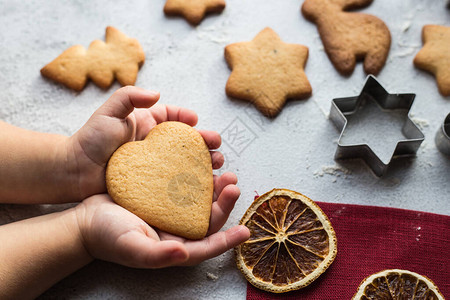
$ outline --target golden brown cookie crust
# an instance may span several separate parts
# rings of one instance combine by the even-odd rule
[[[206,234],[208,229],[213,195],[213,179],[211,159],[209,151],[201,135],[195,129],[181,122],[163,122],[152,129],[146,138],[142,141],[126,143],[116,150],[109,161],[106,172],[106,181],[108,192],[115,202],[134,213],[149,224],[167,232],[190,239],[202,239]]]
[[[308,56],[308,48],[302,45],[284,43],[280,38],[275,31],[268,27],[263,30],[250,42],[243,42],[231,44],[225,47],[225,58],[232,72],[226,84],[226,95],[251,102],[265,115],[269,117],[274,117],[280,112],[287,99],[294,98],[299,99],[307,97],[311,95],[312,89],[304,71],[304,69]]]
[[[111,85],[115,77],[122,86],[129,85],[134,85],[139,68],[143,65],[145,58],[145,54],[141,46],[137,40],[129,37],[113,27],[107,27],[106,30],[105,42],[98,40],[93,41],[87,49],[80,45],[73,46],[66,50],[54,60],[41,69],[41,74],[46,77],[62,84],[69,88],[80,92],[84,87],[89,78],[98,86],[105,89]]]
[[[439,91],[444,96],[450,96],[450,27],[438,25],[425,25],[422,30],[422,38],[424,46],[416,55],[413,62],[416,67],[432,73],[436,78]]]
[[[193,25],[198,25],[203,19],[207,13],[220,13],[224,9],[226,5],[225,0],[167,0],[167,1],[164,7],[164,14],[171,16],[183,16],[187,21]]]
[[[390,31],[383,21],[372,15],[353,12],[346,12],[345,10],[364,7],[370,4],[373,0],[306,0],[302,6],[301,11],[305,18],[316,24],[326,52],[334,67],[343,75],[350,75],[353,71],[358,60],[363,60],[364,69],[367,74],[378,74],[383,67],[387,59],[391,41]]]

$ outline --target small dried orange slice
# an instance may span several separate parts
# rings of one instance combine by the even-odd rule
[[[337,252],[337,246],[336,235],[327,217],[315,202],[300,193],[284,189],[275,189],[256,199],[247,210],[239,223],[248,227],[251,233],[249,240],[235,248],[237,265],[248,281],[257,288],[270,292],[279,293],[299,289],[308,285],[324,272],[334,260]]]
[[[371,299],[390,300],[440,300],[444,300],[443,296],[439,291],[436,285],[431,280],[424,276],[407,270],[389,269],[373,274],[362,281],[358,289],[357,293],[353,296],[352,300],[367,300]]]

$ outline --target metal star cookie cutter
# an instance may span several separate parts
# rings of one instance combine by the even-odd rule
[[[341,133],[337,144],[338,144],[335,156],[336,160],[341,159],[362,158],[377,176],[382,176],[386,171],[393,157],[415,155],[417,151],[424,139],[424,135],[410,118],[409,111],[415,98],[415,94],[389,94],[381,85],[374,76],[369,75],[359,96],[333,99],[330,111],[330,118]],[[388,159],[383,159],[379,157],[367,143],[357,143],[345,144],[341,142],[348,124],[347,116],[357,113],[359,108],[364,105],[367,99],[372,99],[379,107],[381,111],[407,110],[406,117],[401,132],[404,138],[397,140],[395,149]]]
[[[435,138],[435,142],[437,147],[442,153],[450,156],[450,112],[446,117],[442,125],[439,130],[436,134]]]

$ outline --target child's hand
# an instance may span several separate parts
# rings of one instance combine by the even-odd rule
[[[218,232],[225,223],[239,196],[240,192],[235,184],[237,180],[235,175],[230,172],[215,178],[214,186],[215,190],[210,221],[209,231],[206,238],[196,241],[187,240],[158,230],[151,227],[135,215],[114,203],[110,197],[105,194],[93,196],[85,200],[76,207],[76,213],[82,237],[87,250],[93,257],[121,264],[127,266],[141,268],[158,268],[177,265],[192,265],[197,264],[205,260],[219,255],[243,242],[249,238],[249,230],[244,226],[240,225],[223,232]]]
[[[136,87],[128,86],[118,90],[95,112],[84,126],[69,139],[68,152],[75,164],[73,168],[78,174],[78,181],[74,185],[79,199],[83,199],[95,194],[106,192],[105,179],[105,168],[110,157],[116,149],[126,142],[144,139],[151,129],[158,124],[165,121],[180,121],[192,126],[196,125],[198,118],[195,112],[188,109],[172,106],[158,105],[152,106],[159,100],[159,93],[145,90]],[[210,149],[217,149],[221,143],[221,139],[218,133],[210,131],[200,131]],[[223,163],[223,156],[218,152],[211,152],[213,168],[220,168]]]

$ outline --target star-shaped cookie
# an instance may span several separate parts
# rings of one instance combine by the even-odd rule
[[[312,89],[304,71],[304,67],[308,57],[308,47],[301,45],[284,43],[273,29],[267,27],[263,30],[250,42],[243,42],[231,44],[225,47],[225,58],[229,66],[232,71],[226,85],[226,92],[228,96],[249,101],[253,103],[263,114],[269,117],[274,117],[280,112],[287,99],[292,98],[304,98],[312,94]]]
[[[164,14],[169,15],[175,16],[180,15],[184,17],[187,21],[193,25],[198,25],[203,19],[207,13],[219,13],[224,9],[226,5],[225,0],[167,0],[167,1],[164,7]]]
[[[424,44],[423,48],[419,51],[414,59],[414,65],[419,68],[429,72],[435,75],[440,93],[445,96],[450,96],[450,27],[435,25],[424,25],[422,32],[422,39]]]

